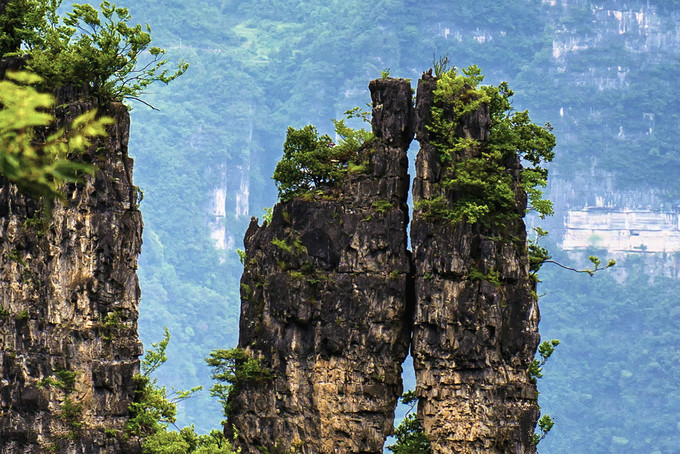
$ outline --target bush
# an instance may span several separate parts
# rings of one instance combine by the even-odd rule
[[[349,169],[354,172],[365,171],[367,167],[362,163],[354,162],[357,157],[357,151],[365,143],[373,139],[373,135],[369,131],[362,129],[355,130],[347,126],[343,120],[333,120],[336,134],[342,139],[336,146],[328,135],[320,135],[314,126],[308,125],[300,129],[288,128],[282,158],[277,164],[273,177],[277,185],[280,200],[285,202],[295,197],[309,192],[316,188],[332,184]],[[357,107],[344,113],[347,118],[359,117],[366,121],[366,114]]]
[[[277,165],[273,177],[277,184],[280,199],[285,202],[295,196],[309,191],[332,180],[338,167],[333,151],[333,142],[328,135],[319,135],[316,128],[310,124],[300,129],[288,127],[286,140],[284,144],[284,155]]]
[[[519,185],[528,193],[531,208],[542,217],[552,214],[552,204],[543,198],[540,188],[546,186],[548,171],[541,164],[553,160],[555,141],[550,125],[539,126],[531,122],[527,111],[513,111],[510,99],[514,95],[505,81],[498,86],[479,86],[483,78],[477,65],[462,69],[460,75],[456,68],[449,70],[439,69],[432,110],[432,120],[428,128],[433,136],[433,143],[437,148],[442,164],[449,169],[449,177],[442,181],[443,186],[457,195],[450,207],[443,209],[439,205],[427,208],[437,208],[442,218],[455,222],[502,224],[517,217],[514,182],[507,170],[507,162],[518,155],[527,167],[522,169]],[[459,136],[459,126],[464,117],[476,111],[482,105],[488,105],[491,123],[488,143]]]
[[[214,350],[210,353],[210,357],[205,360],[209,366],[213,367],[212,378],[218,381],[211,388],[211,395],[218,398],[223,407],[224,416],[228,417],[231,411],[231,405],[230,398],[233,393],[238,392],[239,387],[244,384],[250,382],[265,382],[273,379],[273,374],[271,370],[263,366],[258,359],[253,357],[249,352],[241,348],[237,347],[230,349],[220,349]]]
[[[131,17],[127,8],[121,8],[105,0],[100,5],[100,11],[88,4],[73,5],[73,9],[63,19],[57,12],[63,0],[11,0],[0,20],[13,23],[12,31],[6,26],[0,29],[0,48],[3,56],[7,54],[18,54],[26,57],[27,67],[44,78],[49,89],[64,84],[90,87],[92,93],[104,102],[129,98],[138,100],[146,87],[157,81],[167,83],[185,72],[189,66],[181,61],[174,73],[162,68],[167,62],[162,57],[166,51],[157,47],[149,47],[151,41],[149,24],[144,27],[127,25]],[[139,66],[140,59],[147,59]],[[16,48],[19,42],[23,50]]]

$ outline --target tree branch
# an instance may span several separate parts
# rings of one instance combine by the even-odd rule
[[[160,111],[160,110],[149,103],[137,97],[128,95],[125,95],[124,98],[131,99],[138,101],[146,105],[156,111]]]

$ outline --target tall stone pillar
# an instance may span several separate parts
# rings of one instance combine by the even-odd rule
[[[415,278],[416,304],[413,331],[412,355],[414,360],[419,401],[418,413],[435,453],[524,454],[535,451],[530,439],[538,416],[537,391],[527,372],[539,341],[538,328],[539,315],[534,283],[529,276],[525,226],[521,218],[526,207],[526,196],[519,187],[520,161],[516,156],[505,163],[507,173],[511,174],[515,184],[517,218],[502,227],[491,227],[478,223],[453,222],[425,214],[419,207],[419,202],[440,198],[449,207],[461,194],[461,188],[442,184],[452,170],[442,164],[430,126],[436,78],[426,73],[419,83],[416,105],[416,138],[420,143],[413,189],[414,210],[411,232]],[[490,121],[487,105],[482,106],[459,121],[456,132],[458,136],[479,141],[482,147],[488,140]],[[476,157],[480,150],[466,149],[452,159],[459,161]]]
[[[401,364],[407,354],[410,337],[410,259],[407,249],[408,208],[406,204],[409,181],[406,151],[412,138],[412,98],[410,84],[405,80],[386,79],[371,82],[374,141],[364,145],[358,152],[359,169],[348,169],[347,174],[329,187],[317,188],[317,193],[275,205],[271,221],[259,227],[254,219],[245,236],[245,268],[241,282],[241,312],[239,344],[274,374],[272,380],[241,384],[230,402],[232,411],[228,423],[236,428],[243,451],[256,454],[261,445],[271,450],[275,445],[307,454],[354,453],[382,453],[385,437],[391,434],[397,398],[402,393]]]
[[[65,185],[65,202],[57,202],[48,221],[43,221],[40,203],[21,194],[13,184],[0,179],[0,452],[7,454],[33,454],[55,452],[63,454],[117,454],[138,452],[138,445],[126,441],[123,432],[128,416],[128,406],[134,394],[133,375],[139,371],[139,356],[142,350],[137,334],[139,291],[136,268],[142,240],[142,218],[137,206],[137,193],[132,181],[132,160],[127,153],[129,117],[126,107],[115,102],[102,111],[116,121],[108,127],[108,137],[99,140],[82,158],[98,167],[94,176],[86,176],[84,183]],[[78,99],[77,94],[66,89],[58,94],[56,115],[60,126],[96,105]]]

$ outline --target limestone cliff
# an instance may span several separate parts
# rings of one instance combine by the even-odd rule
[[[400,80],[374,80],[370,85],[373,102],[373,129],[377,139],[359,150],[360,158],[370,162],[370,172],[347,175],[329,187],[275,206],[271,221],[260,228],[254,219],[245,236],[245,269],[241,283],[242,306],[239,344],[274,374],[271,379],[242,383],[232,396],[229,423],[235,426],[243,449],[255,454],[258,447],[290,449],[305,453],[381,453],[385,436],[390,433],[396,399],[401,390],[400,371],[407,347],[411,345],[417,378],[418,414],[435,453],[527,453],[536,450],[531,441],[538,414],[536,385],[527,374],[539,340],[535,283],[529,274],[525,226],[522,219],[528,201],[520,186],[521,162],[515,154],[503,164],[515,191],[514,209],[502,224],[454,222],[415,210],[411,230],[412,258],[406,244],[407,148],[414,132],[420,143],[413,193],[414,202],[437,199],[437,203],[454,204],[464,189],[444,183],[452,169],[443,165],[429,128],[437,79],[424,73],[414,111],[409,84]],[[460,120],[456,135],[478,141],[482,148],[487,141],[491,122],[488,106],[484,104]],[[479,150],[462,150],[452,159],[462,161],[476,157]]]
[[[521,219],[526,207],[526,196],[519,187],[520,162],[517,156],[505,163],[506,171],[512,175],[515,184],[517,219],[501,227],[486,227],[482,224],[456,223],[427,216],[417,208],[414,212],[411,233],[415,278],[416,303],[412,348],[419,401],[418,413],[435,453],[527,453],[535,450],[530,441],[538,415],[537,392],[527,373],[539,340],[538,329],[539,314],[527,257],[525,226]],[[413,193],[414,203],[442,196],[448,203],[455,202],[461,189],[441,184],[451,170],[442,165],[429,130],[436,78],[425,73],[419,84],[416,105],[416,138],[420,142]],[[483,145],[488,139],[490,120],[487,105],[481,105],[478,110],[461,119],[456,134],[462,137],[478,140]],[[473,158],[475,151],[466,150],[454,159]]]
[[[408,215],[406,201],[408,190],[407,160],[406,151],[412,138],[412,100],[410,84],[403,80],[374,80],[370,85],[373,104],[373,131],[376,138],[358,152],[364,171],[348,174],[334,185],[307,199],[299,198],[275,206],[271,221],[259,227],[254,219],[245,236],[245,268],[241,283],[242,302],[239,344],[273,372],[273,380],[242,384],[231,400],[232,414],[228,422],[237,429],[244,452],[257,453],[260,445],[270,449],[276,444],[305,453],[381,453],[385,439],[392,431],[395,405],[402,391],[401,364],[407,354],[410,337],[411,267],[407,244]]]
[[[128,406],[134,394],[133,375],[138,372],[141,347],[137,333],[139,291],[136,270],[142,239],[142,218],[137,206],[137,192],[132,182],[132,160],[127,153],[129,115],[124,105],[113,103],[103,113],[114,118],[115,123],[108,127],[109,136],[98,141],[82,158],[98,166],[95,175],[78,184],[65,186],[66,202],[56,202],[50,221],[41,219],[41,204],[24,196],[11,183],[0,180],[0,452],[10,454],[57,452],[64,454],[91,454],[135,453],[139,450],[122,436],[122,431],[128,416]],[[73,90],[63,89],[58,95],[56,116],[60,126],[96,105]]]

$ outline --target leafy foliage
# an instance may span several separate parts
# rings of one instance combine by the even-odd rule
[[[540,239],[548,235],[548,232],[537,226],[534,230],[536,234],[535,239],[528,239],[528,248],[530,267],[530,272],[532,276],[535,276],[545,262],[551,259],[547,248],[540,245],[539,244]]]
[[[131,416],[127,424],[126,430],[129,434],[139,436],[150,436],[160,431],[164,431],[169,424],[173,424],[176,419],[177,407],[176,403],[189,397],[191,393],[198,391],[198,389],[176,393],[176,398],[169,397],[165,387],[157,386],[156,380],[150,375],[168,359],[165,352],[171,336],[166,328],[165,335],[161,341],[152,344],[151,348],[147,351],[141,362],[142,374],[135,376],[136,390],[135,400],[129,406]]]
[[[542,369],[546,362],[554,352],[556,347],[559,345],[560,341],[556,339],[552,339],[551,341],[544,341],[540,344],[538,348],[538,353],[541,359],[534,359],[531,364],[529,370],[529,374],[532,379],[542,378],[543,374]]]
[[[54,106],[54,97],[49,94],[39,93],[33,86],[41,81],[40,77],[27,72],[11,72],[6,75],[7,79],[0,82],[0,152],[0,174],[17,185],[22,190],[36,197],[64,198],[59,189],[64,182],[81,181],[83,173],[93,173],[94,167],[69,159],[82,152],[91,144],[91,138],[106,135],[105,126],[113,121],[105,117],[97,118],[96,110],[89,111],[76,118],[68,128],[62,128],[48,136],[44,141],[38,140],[37,130],[45,131],[55,120],[50,111]]]
[[[307,192],[320,185],[330,182],[333,178],[334,173],[337,168],[332,139],[327,135],[320,136],[314,126],[308,125],[298,130],[289,126],[284,147],[284,154],[277,166],[272,178],[276,179],[280,199],[285,202],[297,195]]]
[[[565,265],[557,261],[553,260],[549,253],[547,248],[539,245],[539,241],[548,235],[548,232],[537,226],[534,230],[536,234],[536,239],[529,239],[528,244],[530,264],[530,269],[531,273],[534,277],[543,264],[548,263],[554,264],[561,268],[578,273],[585,273],[592,277],[596,272],[608,269],[616,265],[616,260],[610,258],[607,262],[606,265],[602,266],[602,260],[596,256],[591,255],[587,258],[594,266],[580,269]]]
[[[544,341],[539,345],[538,350],[539,359],[534,359],[531,364],[528,372],[531,380],[535,382],[539,378],[543,378],[543,367],[554,352],[556,347],[560,344],[560,341],[556,339],[552,339],[551,341]],[[538,425],[538,433],[534,433],[532,436],[532,441],[534,445],[538,445],[541,440],[543,440],[554,426],[554,421],[548,414],[544,414],[539,418]]]
[[[345,172],[350,167],[359,147],[373,138],[372,133],[363,129],[355,130],[346,125],[345,120],[333,120],[336,134],[342,139],[336,146],[328,135],[320,135],[314,126],[308,125],[299,130],[289,126],[284,147],[284,153],[273,174],[273,178],[276,182],[281,201],[287,201],[295,197],[309,192],[314,189],[331,184]],[[360,117],[366,119],[361,110],[356,108],[345,112],[346,118]]]
[[[13,52],[18,52],[26,36],[27,30],[31,29],[31,24],[38,23],[42,15],[41,9],[37,7],[36,2],[29,0],[8,0],[4,6],[4,11],[0,8],[0,57]]]
[[[197,386],[188,391],[180,391],[174,390],[169,397],[166,388],[158,386],[155,378],[151,378],[151,374],[167,361],[166,350],[170,340],[170,335],[166,327],[164,337],[161,341],[154,343],[144,356],[141,362],[142,374],[134,377],[137,387],[135,399],[129,406],[130,416],[126,428],[127,435],[143,438],[142,449],[143,454],[232,454],[236,453],[221,431],[214,430],[208,435],[197,435],[193,426],[183,428],[178,431],[167,431],[168,425],[176,423],[177,403],[190,397],[202,388]]]
[[[159,431],[145,440],[143,447],[143,454],[236,454],[237,452],[227,440],[222,432],[213,429],[209,435],[197,435],[192,427],[184,427],[178,432]]]
[[[462,69],[460,75],[455,67],[446,71],[447,59],[436,63],[437,86],[434,92],[434,103],[431,110],[432,120],[428,128],[434,136],[433,143],[439,151],[441,162],[450,169],[450,177],[442,182],[443,186],[455,192],[457,198],[451,207],[433,209],[430,202],[418,206],[428,214],[441,215],[452,222],[487,223],[497,222],[502,223],[517,216],[514,184],[512,175],[506,170],[507,162],[517,155],[531,167],[523,168],[521,176],[521,186],[528,194],[532,209],[536,210],[541,217],[552,214],[552,204],[543,198],[540,188],[546,186],[548,171],[541,164],[553,160],[555,141],[550,125],[538,126],[532,123],[526,111],[513,111],[510,100],[513,94],[505,81],[498,86],[478,86],[483,80],[480,69],[475,65]],[[462,121],[484,105],[488,105],[491,122],[488,143],[461,136],[459,130]]]
[[[554,425],[554,420],[548,415],[542,415],[538,421],[538,425],[539,433],[535,433],[532,437],[532,441],[534,445],[538,445],[540,441],[544,439],[553,427]]]
[[[223,349],[213,350],[205,361],[213,370],[211,375],[212,379],[218,381],[211,388],[210,392],[212,396],[217,397],[223,408],[223,413],[226,418],[231,412],[230,396],[239,389],[239,387],[245,383],[260,382],[270,381],[273,377],[272,371],[263,366],[258,359],[253,357],[249,352],[238,347],[230,349]]]
[[[429,441],[426,436],[420,420],[412,412],[418,400],[413,389],[404,393],[401,398],[402,404],[411,405],[404,418],[395,431],[396,442],[388,447],[388,450],[396,454],[431,454],[432,450]]]
[[[63,0],[19,0],[7,14],[11,14],[16,32],[5,31],[0,37],[5,43],[3,51],[16,51],[16,44],[19,40],[25,48],[17,53],[27,56],[27,67],[44,77],[48,87],[69,83],[78,86],[87,86],[104,102],[128,98],[137,99],[149,85],[155,82],[168,83],[185,72],[189,65],[181,61],[174,73],[163,68],[168,61],[162,58],[166,51],[157,47],[149,47],[151,41],[149,25],[143,29],[141,25],[131,26],[127,24],[131,17],[129,11],[105,0],[100,5],[100,11],[88,4],[73,5],[73,10],[63,18],[57,12]]]

